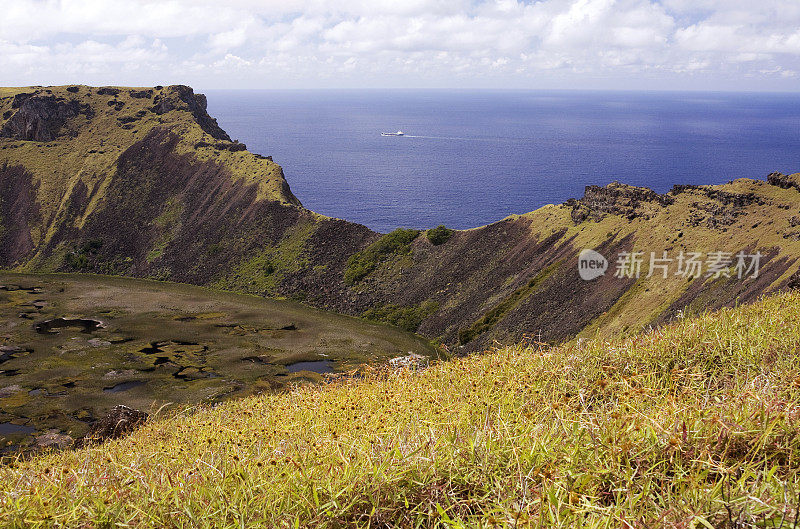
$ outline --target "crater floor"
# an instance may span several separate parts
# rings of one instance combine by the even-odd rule
[[[28,275],[0,272],[0,453],[32,446],[37,435],[54,430],[77,438],[85,433],[89,424],[118,403],[153,412],[163,404],[212,402],[264,391],[276,391],[295,383],[319,381],[325,372],[340,372],[408,353],[432,354],[429,344],[417,336],[389,327],[314,309],[292,302],[259,298],[170,283],[86,275]]]

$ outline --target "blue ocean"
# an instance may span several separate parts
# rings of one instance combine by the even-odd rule
[[[660,93],[556,91],[235,91],[209,90],[209,112],[231,136],[247,144],[250,151],[272,156],[282,167],[294,193],[306,207],[323,214],[359,222],[384,233],[398,227],[427,228],[442,224],[455,228],[475,227],[584,194],[584,186],[618,181],[666,192],[675,184],[719,184],[741,177],[762,178],[772,171],[800,172],[800,94]],[[399,129],[406,134],[400,137],[380,136]]]

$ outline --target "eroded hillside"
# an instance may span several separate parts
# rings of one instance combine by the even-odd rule
[[[0,90],[0,266],[23,271],[93,272],[172,280],[269,296],[291,297],[316,306],[393,323],[470,351],[496,341],[517,341],[525,335],[552,342],[598,331],[634,330],[694,311],[752,301],[762,293],[790,286],[800,251],[800,176],[771,175],[768,181],[742,179],[723,186],[678,186],[665,195],[620,184],[588,188],[584,197],[471,230],[447,232],[436,238],[410,230],[381,235],[355,223],[324,217],[303,208],[290,191],[279,165],[230,139],[205,111],[205,98],[184,86],[137,88],[75,86]],[[760,255],[759,271],[738,278],[733,261],[722,274],[677,273],[678,256],[698,253],[705,262],[714,253]],[[578,255],[583,248],[595,249],[609,260],[606,275],[584,282],[578,275]],[[621,252],[642,252],[640,277],[615,277],[615,262]],[[648,276],[651,253],[671,259],[671,269]]]

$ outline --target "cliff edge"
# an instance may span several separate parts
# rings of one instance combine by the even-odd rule
[[[431,233],[405,229],[382,235],[355,223],[325,217],[303,208],[292,194],[279,165],[230,138],[207,113],[205,97],[181,85],[149,88],[67,86],[0,88],[0,267],[23,271],[84,272],[143,277],[212,286],[252,294],[293,298],[314,306],[395,324],[466,351],[526,338],[556,343],[582,333],[633,331],[695,312],[756,300],[763,293],[800,285],[797,274],[800,240],[800,177],[773,173],[766,181],[743,179],[719,186],[677,186],[667,194],[621,184],[587,187],[585,196],[475,229]],[[758,271],[739,278],[732,260],[722,273],[707,274],[711,255],[759,255]],[[581,250],[590,248],[606,258],[606,273],[587,281],[578,273]],[[638,274],[619,274],[618,259],[633,253],[640,260]],[[681,275],[678,262],[691,254],[701,255],[703,268]],[[655,259],[670,259],[666,266],[650,272]]]

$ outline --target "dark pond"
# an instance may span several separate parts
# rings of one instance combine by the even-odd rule
[[[145,381],[128,381],[121,383],[117,384],[111,387],[104,388],[104,392],[116,393],[128,390],[145,384]]]
[[[327,373],[332,373],[334,369],[333,362],[329,360],[323,360],[321,361],[307,361],[294,363],[286,366],[286,368],[289,373],[293,373],[301,371],[309,371],[322,374]]]
[[[22,425],[14,424],[9,422],[0,423],[0,435],[19,434],[29,434],[34,432],[35,428],[30,427]]]
[[[37,333],[44,334],[58,334],[54,329],[69,328],[76,328],[85,333],[90,333],[104,326],[101,321],[90,319],[77,319],[55,318],[57,319],[48,320],[34,324],[34,329]]]
[[[8,292],[20,290],[26,291],[32,293],[40,293],[44,290],[40,287],[32,286],[8,285],[0,285],[0,290],[3,291],[10,291]]]
[[[28,350],[24,350],[21,348],[13,346],[0,346],[0,364],[11,359],[19,356],[25,353],[31,352]]]

